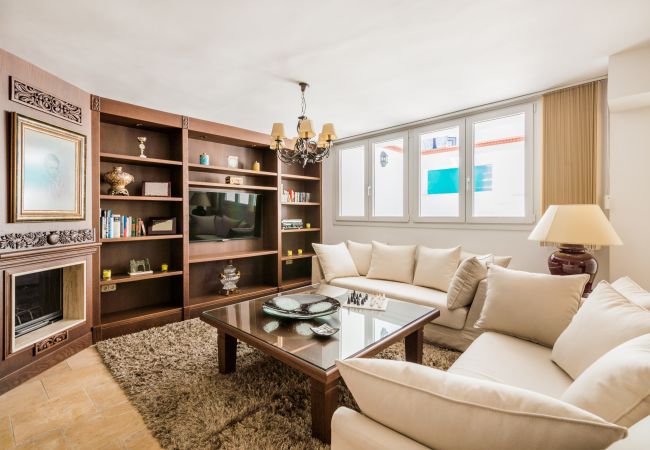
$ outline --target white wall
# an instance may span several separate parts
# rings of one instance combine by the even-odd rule
[[[527,238],[534,225],[503,226],[461,225],[391,224],[376,226],[375,224],[361,223],[340,225],[335,223],[334,184],[336,180],[334,158],[330,157],[323,165],[323,221],[324,243],[337,243],[347,239],[363,242],[374,240],[395,244],[419,244],[440,248],[462,245],[465,250],[478,253],[491,253],[499,255],[512,255],[513,259],[510,267],[523,270],[548,273],[547,257],[555,250],[551,247],[541,247],[537,242],[529,241]],[[541,174],[540,133],[535,134],[534,157],[534,209],[536,217],[540,218],[540,178]],[[607,279],[609,274],[608,252],[606,249],[595,253],[600,265],[598,279]],[[541,102],[538,102],[534,128],[539,131],[541,124]]]
[[[611,248],[611,275],[613,279],[623,275],[628,275],[647,289],[650,289],[650,179],[649,175],[650,161],[650,45],[613,55],[609,59],[609,89],[608,102],[610,110],[610,183],[611,201],[610,220],[625,245]]]

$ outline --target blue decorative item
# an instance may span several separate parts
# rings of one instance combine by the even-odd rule
[[[201,153],[199,159],[199,163],[202,165],[209,165],[209,155],[206,153]]]

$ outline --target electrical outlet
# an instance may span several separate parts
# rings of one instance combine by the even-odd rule
[[[110,284],[106,285],[102,285],[99,290],[103,293],[116,291],[117,285],[115,284]]]

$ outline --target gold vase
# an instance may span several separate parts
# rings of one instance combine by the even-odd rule
[[[104,174],[105,181],[109,183],[111,187],[108,192],[111,195],[116,195],[129,196],[129,193],[125,186],[134,181],[134,177],[126,172],[124,172],[122,166],[117,166],[110,171]]]

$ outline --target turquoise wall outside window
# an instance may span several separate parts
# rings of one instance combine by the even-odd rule
[[[427,195],[448,194],[454,194],[459,193],[459,168],[450,168],[448,169],[441,169],[429,170],[427,174]],[[492,191],[492,165],[481,165],[474,167],[474,192]]]

